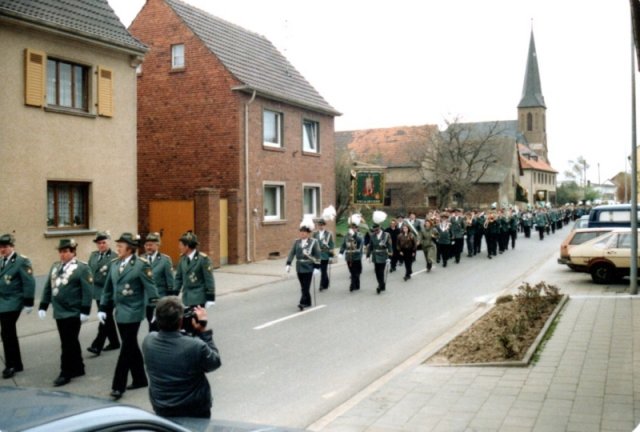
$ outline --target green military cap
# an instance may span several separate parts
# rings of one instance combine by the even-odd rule
[[[58,250],[67,249],[73,249],[77,248],[78,244],[75,240],[71,238],[72,239],[60,239],[57,248]]]
[[[147,242],[155,242],[160,243],[161,239],[160,233],[156,232],[150,232],[152,233],[148,233],[145,240]]]
[[[182,235],[179,239],[179,241],[188,247],[193,249],[194,248],[199,244],[197,237],[192,231],[188,231]]]
[[[326,225],[326,221],[322,218],[321,218],[319,219],[318,219],[316,223],[319,225]]]
[[[111,238],[110,235],[109,231],[98,231],[93,241],[95,243],[99,242],[97,241],[107,240]]]
[[[121,234],[120,238],[115,241],[118,243],[126,243],[135,248],[139,246],[138,242],[139,240],[139,236],[131,233],[126,232]]]
[[[0,245],[5,246],[9,245],[10,246],[14,246],[15,242],[15,237],[11,234],[5,234],[1,236],[0,237]]]

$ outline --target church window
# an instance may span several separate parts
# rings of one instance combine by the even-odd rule
[[[533,118],[532,113],[527,113],[527,131],[532,131],[533,129]]]

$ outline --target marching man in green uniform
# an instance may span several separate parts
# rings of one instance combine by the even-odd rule
[[[54,381],[54,386],[61,386],[69,383],[71,379],[85,374],[85,370],[79,340],[80,325],[88,320],[92,302],[93,282],[93,276],[90,268],[87,264],[76,259],[77,243],[72,239],[60,239],[58,247],[60,260],[53,264],[45,281],[38,312],[40,319],[45,319],[49,304],[53,304],[53,314],[61,342],[61,369],[60,374]]]
[[[27,257],[17,254],[14,249],[15,239],[10,233],[0,236],[0,287],[0,333],[3,343],[5,364],[5,368],[2,372],[2,378],[7,379],[12,377],[18,372],[23,371],[23,367],[17,333],[16,324],[20,314],[23,310],[27,313],[31,312],[34,304],[35,286],[31,262]]]
[[[334,256],[334,247],[333,234],[325,229],[326,224],[325,220],[322,218],[317,221],[318,227],[318,231],[314,232],[313,236],[319,243],[321,254],[320,264],[321,276],[319,291],[321,291],[329,288],[330,281],[329,279],[328,272],[329,260]]]
[[[178,295],[182,289],[182,300],[184,305],[188,307],[198,305],[207,308],[212,307],[215,303],[215,282],[213,274],[213,266],[209,257],[205,254],[198,251],[197,247],[199,243],[195,234],[189,231],[184,234],[180,237],[178,246],[181,256],[177,266],[175,280],[174,290],[173,295]]]
[[[93,251],[89,257],[88,264],[93,273],[94,279],[93,297],[96,302],[98,310],[100,309],[100,301],[110,266],[112,260],[117,258],[116,253],[110,249],[109,241],[110,237],[110,233],[98,231],[93,241],[96,244],[97,250]],[[86,349],[96,356],[100,354],[102,350],[107,351],[118,349],[120,348],[120,343],[113,315],[113,307],[105,309],[106,316],[105,324],[99,323],[98,333],[91,346]],[[108,338],[109,344],[104,348],[104,343]]]
[[[321,251],[317,240],[309,237],[313,228],[313,221],[309,219],[302,220],[299,230],[300,234],[299,239],[295,240],[289,253],[286,263],[286,272],[290,272],[290,267],[294,258],[296,259],[296,270],[301,289],[301,297],[298,306],[300,311],[312,306],[312,302],[310,292],[310,285],[313,277],[319,276],[320,272],[320,267]]]
[[[393,252],[392,249],[392,242],[390,236],[387,232],[382,231],[378,223],[374,223],[372,226],[373,233],[370,237],[370,242],[367,247],[366,257],[373,262],[378,285],[376,291],[377,295],[386,290],[386,269],[390,262],[390,258]],[[405,260],[411,258],[405,257]]]
[[[364,239],[359,233],[358,229],[361,221],[361,217],[359,214],[355,214],[350,216],[348,221],[350,226],[347,233],[344,238],[340,250],[340,255],[344,257],[348,267],[350,275],[350,292],[356,291],[360,289],[360,275],[362,272],[362,259],[364,248]]]
[[[126,390],[130,390],[147,387],[148,383],[144,368],[143,358],[138,344],[137,335],[141,322],[145,317],[147,303],[155,303],[158,297],[156,288],[153,282],[151,265],[144,259],[136,255],[139,237],[129,233],[123,233],[116,242],[116,251],[119,258],[112,261],[107,279],[105,283],[100,303],[99,319],[103,324],[106,319],[106,308],[115,307],[115,318],[122,342],[113,379],[111,396],[116,400],[121,398]],[[130,371],[132,376],[132,384],[127,387],[127,379]]]
[[[159,233],[155,232],[147,235],[144,246],[146,254],[146,258],[149,262],[151,266],[153,274],[153,279],[160,299],[161,298],[173,294],[174,281],[173,268],[171,258],[167,255],[160,253],[161,238]],[[146,315],[149,326],[149,331],[158,331],[157,326],[153,318],[154,316],[155,306],[151,305],[147,305]]]

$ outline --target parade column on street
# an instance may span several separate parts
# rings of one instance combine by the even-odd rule
[[[378,285],[375,291],[379,294],[386,290],[386,282],[387,272],[391,261],[390,258],[392,254],[392,244],[390,236],[387,232],[382,231],[380,225],[385,221],[387,217],[386,213],[379,211],[373,211],[373,217],[372,234],[367,248],[366,257],[373,262],[376,278]]]
[[[0,279],[3,283],[2,290],[3,294],[0,298],[0,333],[4,351],[5,369],[1,372],[4,379],[12,378],[17,373],[23,371],[23,366],[17,333],[16,324],[23,309],[28,315],[33,310],[35,291],[35,281],[30,260],[26,257],[15,252],[15,237],[11,234],[5,234],[0,237]]]
[[[159,232],[148,233],[145,240],[144,247],[147,261],[150,263],[153,275],[153,280],[157,290],[159,299],[169,295],[173,295],[174,283],[174,276],[171,258],[167,255],[160,253],[161,237]],[[158,330],[154,317],[155,305],[147,305],[146,316],[150,332]]]
[[[111,263],[112,260],[117,259],[116,253],[110,249],[110,235],[108,231],[98,231],[93,241],[96,245],[97,250],[93,251],[89,256],[88,264],[92,271],[94,279],[93,298],[96,302],[98,310],[100,310],[100,301]],[[99,323],[97,336],[86,350],[97,356],[103,351],[115,350],[120,348],[120,343],[113,315],[113,307],[105,307],[106,319],[104,324]],[[105,347],[106,340],[110,343]]]
[[[53,304],[53,314],[57,327],[61,343],[61,363],[60,374],[54,381],[54,386],[61,386],[70,382],[72,378],[85,375],[85,367],[83,362],[79,338],[81,324],[88,320],[91,308],[93,287],[93,276],[90,268],[87,264],[76,259],[77,242],[73,239],[60,239],[58,249],[60,260],[53,264],[44,285],[38,312],[40,319],[45,319],[48,306]]]
[[[111,396],[116,400],[120,399],[126,391],[146,387],[148,383],[144,368],[143,358],[138,343],[137,336],[141,321],[145,319],[147,303],[154,304],[158,297],[157,291],[152,276],[152,270],[148,261],[136,255],[139,244],[139,236],[124,232],[116,242],[116,249],[119,259],[112,261],[100,303],[99,319],[103,324],[106,319],[106,309],[111,306],[115,308],[115,319],[121,338],[121,348],[113,378]],[[132,376],[132,384],[127,386],[129,371]]]
[[[320,273],[320,262],[321,256],[320,247],[317,240],[309,237],[314,228],[314,224],[312,218],[305,218],[301,223],[299,229],[299,239],[295,240],[288,255],[286,263],[286,272],[289,273],[294,257],[296,260],[296,271],[301,288],[301,295],[298,307],[300,311],[312,306],[312,301],[310,291],[311,282],[313,277],[318,277]]]
[[[350,273],[350,292],[356,291],[360,289],[360,275],[362,271],[362,257],[364,249],[364,240],[359,231],[359,226],[361,222],[361,215],[357,214],[352,214],[348,220],[349,228],[347,233],[344,237],[340,250],[340,255],[344,257]]]

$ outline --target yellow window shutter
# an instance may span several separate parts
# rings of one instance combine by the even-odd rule
[[[32,50],[28,48],[24,50],[25,56],[24,69],[25,75],[25,105],[40,107],[44,106],[45,88],[46,54],[41,51]]]
[[[113,99],[113,71],[102,67],[98,67],[98,115],[108,117],[112,117],[114,112]]]

